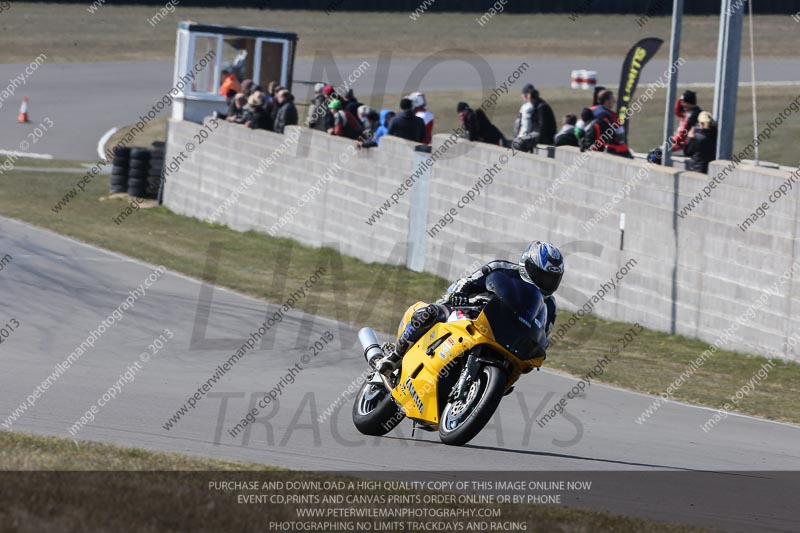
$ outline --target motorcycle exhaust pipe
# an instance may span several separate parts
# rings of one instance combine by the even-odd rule
[[[369,327],[363,327],[358,333],[358,338],[364,351],[364,356],[368,364],[373,368],[375,368],[375,364],[379,358],[383,357],[384,355],[377,336],[373,329]]]

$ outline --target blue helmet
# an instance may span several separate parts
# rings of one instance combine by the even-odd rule
[[[546,296],[553,294],[559,287],[564,271],[564,264],[563,257],[559,250],[551,243],[540,241],[533,241],[527,246],[520,259],[519,266],[522,279],[536,286]]]

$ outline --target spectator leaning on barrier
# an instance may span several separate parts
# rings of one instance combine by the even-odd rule
[[[323,121],[324,127],[324,131],[330,132],[334,127],[334,115],[328,104],[334,100],[339,100],[339,97],[332,85],[326,85],[323,89],[323,95],[325,99],[327,112]]]
[[[243,93],[238,93],[233,99],[232,104],[229,108],[229,110],[225,121],[242,124],[246,119],[246,107],[248,103],[248,97]]]
[[[366,124],[367,117],[370,113],[375,112],[375,109],[370,106],[362,104],[358,107],[356,115],[358,119],[362,124]]]
[[[395,136],[414,142],[421,143],[425,140],[426,131],[425,122],[414,114],[412,101],[407,98],[403,98],[400,102],[400,107],[401,111],[399,115],[395,116],[389,124],[388,135]]]
[[[688,131],[687,142],[684,148],[684,155],[691,157],[685,161],[685,169],[703,173],[708,173],[708,164],[716,158],[717,130],[716,124],[710,113],[703,111],[698,115],[698,124]]]
[[[221,114],[215,111],[213,114],[214,118],[226,119],[228,115],[234,112],[234,99],[237,94],[235,90],[231,88],[227,92],[225,96],[227,108],[227,112],[225,114]]]
[[[582,109],[579,120],[577,121],[575,129],[575,134],[579,142],[578,146],[581,146],[581,141],[585,135],[586,129],[590,123],[594,120],[594,114],[590,108],[586,107]]]
[[[423,141],[424,144],[430,144],[432,139],[435,118],[434,114],[426,109],[426,98],[424,94],[420,92],[413,92],[407,98],[412,101],[412,105],[415,115],[423,120],[425,125],[426,131],[425,137]]]
[[[259,91],[255,91],[248,99],[248,108],[245,117],[245,125],[252,129],[270,129],[269,118],[264,106],[264,94]]]
[[[561,146],[571,146],[578,147],[578,138],[576,135],[576,131],[577,117],[571,113],[564,116],[564,121],[561,129],[555,138],[554,144],[556,147]]]
[[[675,115],[682,119],[675,133],[671,138],[671,148],[673,152],[683,149],[686,145],[688,133],[697,123],[699,115],[703,110],[697,105],[696,93],[687,89],[676,103],[675,108]]]
[[[333,135],[346,137],[355,140],[359,138],[363,130],[363,127],[356,117],[343,108],[342,101],[335,99],[329,103],[329,107],[333,115],[334,121],[333,128],[328,132]]]
[[[359,147],[364,148],[377,147],[376,134],[377,131],[380,126],[380,115],[373,109],[368,107],[368,108],[364,117],[364,129],[360,137]]]
[[[459,102],[455,108],[462,123],[462,128],[463,132],[460,137],[476,142],[482,142],[495,145],[506,146],[506,139],[497,127],[493,125],[482,109],[473,110],[466,102]]]
[[[594,114],[591,108],[586,107],[581,110],[582,111],[576,124],[576,128],[584,130],[588,125],[594,118]]]
[[[396,114],[390,109],[382,109],[379,116],[379,125],[375,133],[374,140],[378,145],[381,137],[388,134],[388,127],[390,122]]]
[[[515,136],[512,146],[517,150],[530,153],[537,144],[553,144],[556,131],[555,115],[547,102],[540,98],[539,93],[532,84],[526,84],[522,90],[523,103],[520,108],[514,131]]]
[[[283,89],[276,94],[278,109],[274,121],[273,130],[277,133],[283,134],[286,126],[298,124],[298,112],[294,102],[294,97],[287,89]]]

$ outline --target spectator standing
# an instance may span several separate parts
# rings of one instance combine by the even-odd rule
[[[599,98],[599,94],[607,89],[603,86],[598,86],[600,85],[594,87],[593,94],[592,104],[591,107],[593,108],[596,106],[600,105]]]
[[[241,86],[236,74],[224,68],[221,72],[222,81],[218,91],[218,95],[227,97],[228,91],[233,90],[235,94],[241,92]]]
[[[673,152],[683,149],[687,142],[688,133],[698,122],[698,118],[702,110],[697,104],[696,93],[687,89],[676,103],[675,108],[675,115],[681,119],[681,121],[675,133],[671,138],[671,148]]]
[[[582,150],[604,151],[625,157],[633,158],[626,143],[619,134],[618,116],[613,110],[617,100],[611,90],[604,90],[597,96],[600,104],[594,111],[595,118],[585,128],[586,133],[580,143]]]
[[[280,86],[280,82],[276,80],[273,80],[268,83],[265,99],[267,102],[275,98],[276,93]]]
[[[325,116],[330,113],[327,106],[327,99],[323,93],[326,84],[318,83],[314,87],[314,95],[310,102],[305,126],[314,129],[322,131],[326,131],[325,122]]]
[[[538,90],[533,88],[533,101],[535,109],[533,120],[533,128],[539,135],[538,144],[544,144],[553,145],[556,133],[556,121],[554,113],[552,109],[548,103],[540,97]]]
[[[710,113],[704,111],[698,114],[698,124],[691,129],[687,135],[687,142],[684,148],[684,154],[690,157],[685,163],[685,169],[703,173],[708,173],[708,164],[716,158],[717,130],[717,126]]]
[[[259,91],[255,91],[248,99],[248,107],[245,119],[245,125],[252,129],[263,129],[268,130],[271,126],[268,115],[264,107],[264,94]]]
[[[241,91],[247,98],[251,95],[254,90],[255,85],[252,79],[244,79],[241,84]]]
[[[456,108],[459,118],[462,122],[462,137],[475,142],[482,142],[495,145],[506,146],[506,140],[504,136],[496,126],[491,122],[482,109],[473,110],[466,102],[459,102]]]
[[[518,115],[514,127],[514,138],[512,145],[514,149],[525,152],[531,152],[536,143],[536,138],[533,131],[533,123],[534,105],[531,100],[534,88],[532,84],[527,84],[523,87],[521,95],[523,102],[519,110]]]
[[[426,130],[424,120],[416,116],[413,110],[413,104],[411,100],[407,98],[403,98],[400,102],[401,113],[394,117],[391,122],[388,129],[388,135],[395,136],[414,142],[421,143],[425,140]]]
[[[285,87],[278,85],[274,87],[274,92],[271,96],[267,96],[266,99],[265,108],[267,111],[269,119],[269,125],[270,130],[272,130],[277,117],[278,110],[280,106],[277,98],[277,94],[286,89]],[[272,85],[272,82],[269,84]]]
[[[274,121],[273,130],[277,133],[283,134],[286,126],[293,125],[297,125],[298,121],[298,112],[294,102],[294,97],[286,88],[277,93],[276,98],[278,108]]]
[[[346,137],[355,140],[359,138],[363,130],[362,126],[356,117],[343,108],[342,101],[335,99],[328,104],[333,116],[333,126],[328,132],[333,135]]]
[[[332,85],[328,84],[323,89],[323,95],[330,100],[339,99],[340,99],[335,89]]]
[[[426,128],[426,133],[425,138],[423,141],[424,144],[431,144],[435,118],[434,114],[426,109],[426,98],[424,94],[420,92],[413,92],[407,97],[412,101],[412,105],[415,115],[423,120]]]
[[[561,146],[571,146],[578,147],[578,138],[576,135],[576,131],[577,117],[572,114],[566,114],[564,118],[563,124],[561,129],[555,137],[554,144],[556,147]]]
[[[346,110],[354,116],[357,116],[358,108],[363,104],[358,101],[353,92],[352,88],[349,88],[346,92],[342,100],[343,106],[345,110]]]

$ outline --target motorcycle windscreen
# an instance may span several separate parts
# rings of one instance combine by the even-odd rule
[[[523,361],[543,356],[546,343],[546,336],[544,330],[546,318],[546,310],[541,293],[535,286],[501,271],[490,273],[486,282],[487,289],[495,295],[485,307],[483,312],[490,325],[496,341]]]

